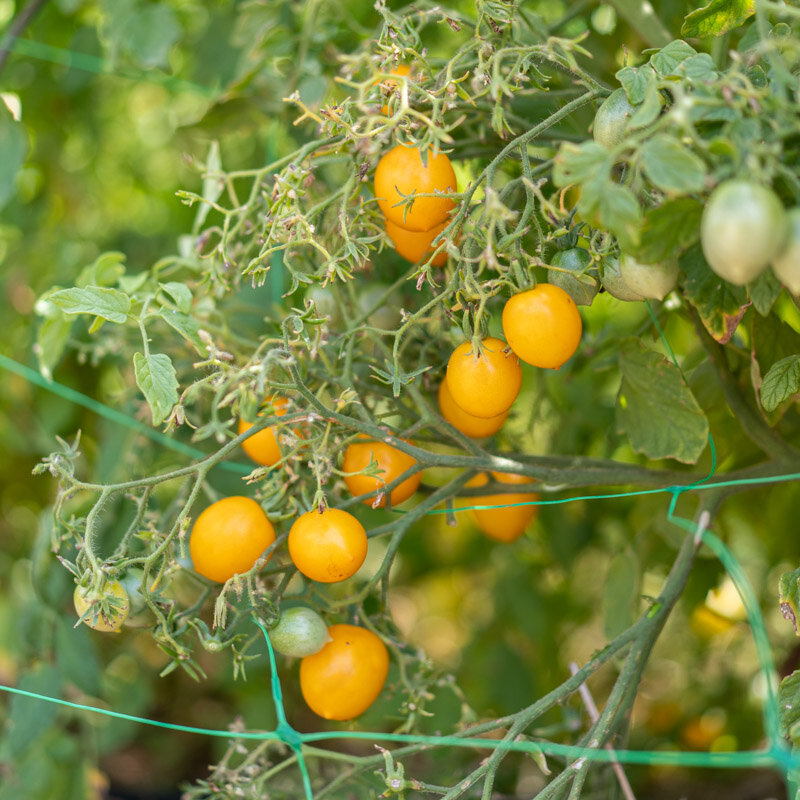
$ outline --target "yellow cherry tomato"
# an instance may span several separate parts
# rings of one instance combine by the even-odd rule
[[[438,392],[438,403],[441,415],[444,419],[460,432],[472,438],[485,438],[498,432],[502,427],[509,414],[508,409],[494,417],[484,418],[474,416],[466,412],[455,402],[449,389],[446,377],[440,384]]]
[[[368,543],[365,529],[353,515],[340,509],[325,509],[321,513],[315,509],[300,516],[292,525],[288,538],[288,548],[293,562],[304,575],[312,580],[328,583],[340,581],[350,577],[360,568],[367,554]]]
[[[357,473],[367,468],[373,459],[378,463],[380,476],[374,477],[363,474],[346,475],[345,482],[349,491],[355,496],[366,494],[374,495],[417,463],[415,459],[385,442],[366,440],[352,443],[346,448],[342,464],[343,471],[347,473]],[[421,479],[421,472],[416,472],[391,490],[390,499],[392,506],[398,505],[413,495],[419,486]],[[382,508],[387,503],[384,496],[378,504]],[[367,498],[364,503],[372,506],[373,499]]]
[[[414,193],[457,192],[457,183],[455,173],[448,157],[443,153],[434,154],[431,149],[427,155],[427,163],[423,164],[419,149],[398,145],[381,158],[376,169],[374,180],[374,190],[380,208],[387,219],[410,231],[427,231],[446,221],[455,204],[453,200],[443,197],[420,197],[414,200],[408,211],[402,203],[405,197]]]
[[[513,353],[506,353],[506,342],[490,337],[482,341],[480,352],[473,352],[472,343],[467,341],[458,346],[450,357],[447,368],[447,381],[449,390],[454,401],[462,410],[473,416],[486,419],[496,417],[509,410],[521,388],[522,374],[518,357]]]
[[[545,368],[559,369],[576,351],[582,334],[582,321],[574,300],[562,289],[552,284],[540,283],[534,288],[511,297],[505,305],[502,314],[503,332],[509,345],[520,359],[534,366]]]
[[[411,263],[416,263],[427,258],[430,254],[432,241],[446,227],[447,222],[442,223],[427,231],[418,232],[408,230],[387,219],[385,223],[385,229],[394,246],[397,253]],[[443,267],[447,261],[447,255],[446,251],[439,251],[431,263],[435,267]]]
[[[231,496],[213,503],[200,514],[194,524],[190,540],[190,553],[195,571],[213,581],[223,583],[234,576],[248,571],[276,538],[274,528],[259,504],[251,498],[240,496]]]
[[[349,720],[362,714],[377,698],[385,683],[389,666],[389,655],[386,647],[380,638],[369,630],[354,625],[341,624],[328,627],[331,640],[320,651],[302,659],[300,667],[300,685],[303,696],[310,709],[323,718],[331,720]]]
[[[538,505],[513,506],[511,504],[532,502],[538,500],[539,495],[531,492],[492,494],[466,498],[468,506],[490,506],[511,505],[511,507],[473,510],[472,513],[480,530],[489,537],[500,542],[512,542],[521,537],[528,525],[538,515]],[[531,479],[525,476],[509,473],[491,472],[494,480],[501,483],[532,486]],[[489,477],[483,472],[465,484],[469,487],[486,485]]]
[[[82,621],[89,627],[102,632],[118,632],[129,615],[130,605],[128,593],[122,584],[116,580],[106,580],[98,593],[88,587],[77,585],[74,591],[73,598],[75,610],[79,618],[90,612]]]
[[[252,435],[242,443],[242,448],[251,459],[257,463],[266,466],[272,466],[280,460],[281,453],[274,426],[270,426]],[[281,397],[274,397],[267,401],[273,406],[275,416],[283,416],[287,413],[288,399]],[[238,433],[241,434],[249,430],[254,425],[240,418],[238,426]]]
[[[391,70],[391,74],[399,77],[411,75],[411,69],[409,65],[405,64],[399,64],[395,69]],[[381,85],[388,90],[393,92],[398,86],[398,81],[389,78],[382,80]],[[384,104],[381,109],[381,113],[385,116],[388,116],[389,112],[388,105]]]

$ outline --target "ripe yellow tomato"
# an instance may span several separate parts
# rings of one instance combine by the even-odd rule
[[[389,666],[389,655],[386,647],[379,637],[367,629],[347,624],[338,624],[327,628],[331,639],[320,651],[302,659],[300,667],[300,685],[303,696],[310,709],[323,718],[331,720],[349,720],[362,714],[377,698],[385,683]]]
[[[494,418],[508,411],[518,394],[521,386],[522,374],[519,360],[515,354],[506,352],[506,343],[490,336],[482,341],[480,352],[473,352],[472,342],[464,342],[455,349],[448,362],[447,373],[448,388],[455,403],[464,411],[473,416],[485,419]]]
[[[237,574],[241,574],[251,569],[256,561],[275,540],[275,529],[259,504],[251,498],[240,496],[232,496],[220,500],[207,507],[198,517],[193,526],[190,541],[190,553],[195,571],[213,581],[223,583]]]
[[[374,181],[375,196],[383,213],[388,220],[410,231],[428,231],[446,221],[455,204],[453,200],[445,197],[422,197],[415,199],[406,213],[405,205],[395,205],[403,202],[405,197],[414,193],[457,192],[457,182],[455,173],[448,157],[443,153],[434,154],[431,149],[427,155],[427,163],[423,164],[419,149],[398,145],[381,157],[376,169]]]
[[[523,534],[528,525],[538,515],[538,506],[533,505],[477,510],[473,510],[472,513],[480,530],[489,537],[500,542],[513,542]],[[531,492],[492,494],[466,498],[468,506],[491,505],[505,505],[532,502],[538,500],[539,495]],[[491,474],[496,482],[531,486],[531,479],[525,476],[509,473],[492,472]],[[467,487],[482,486],[488,483],[487,474],[481,473],[467,483]]]
[[[384,442],[365,440],[352,443],[346,448],[342,464],[343,471],[347,473],[356,473],[367,468],[372,460],[377,461],[381,475],[376,478],[361,473],[345,476],[345,482],[350,492],[355,496],[369,493],[373,495],[380,491],[385,490],[385,486],[417,463],[415,459],[392,446]],[[398,505],[413,495],[419,486],[421,479],[421,473],[417,472],[397,485],[390,493],[391,506]],[[387,503],[384,496],[377,506],[383,507]],[[374,502],[368,497],[363,503],[370,505]]]
[[[537,367],[559,369],[575,352],[580,341],[582,330],[582,321],[574,300],[562,289],[551,284],[541,283],[532,289],[514,295],[505,304],[502,315],[503,332],[511,348],[523,361]]]
[[[128,593],[122,584],[116,580],[106,580],[99,592],[95,592],[89,587],[77,585],[74,591],[73,598],[75,610],[79,618],[88,612],[88,616],[82,620],[86,625],[96,630],[104,632],[118,632],[129,615],[130,605]]]
[[[428,257],[431,251],[431,242],[447,226],[446,222],[436,226],[430,230],[419,232],[407,230],[387,219],[385,223],[385,229],[388,236],[394,244],[397,253],[411,263],[416,263]],[[435,267],[443,267],[447,261],[447,254],[444,250],[436,255],[431,263]]]
[[[494,417],[484,418],[473,416],[462,409],[452,397],[445,378],[440,384],[438,392],[438,403],[441,416],[455,428],[467,436],[474,438],[485,438],[498,432],[503,425],[508,416],[509,411],[507,410]]]
[[[409,65],[405,64],[399,64],[395,69],[391,70],[391,74],[401,77],[410,75],[411,69]],[[382,81],[381,85],[389,91],[394,91],[398,85],[398,81],[388,78]],[[384,104],[382,107],[381,112],[384,116],[388,116],[389,112],[388,105]]]
[[[326,509],[321,512],[314,509],[298,517],[292,526],[288,538],[288,548],[293,562],[304,575],[312,580],[327,583],[338,582],[351,576],[360,568],[367,554],[368,543],[365,529],[353,515],[341,509]]]
[[[275,429],[270,426],[254,434],[242,443],[242,447],[248,456],[257,463],[266,466],[272,466],[280,460],[281,453]],[[275,416],[283,416],[287,413],[288,399],[281,397],[274,397],[266,401],[273,406]],[[249,430],[254,425],[240,418],[238,426],[238,433],[241,434]]]

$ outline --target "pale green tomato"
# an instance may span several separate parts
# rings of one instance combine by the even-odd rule
[[[76,586],[73,596],[75,610],[79,618],[90,612],[83,620],[85,624],[96,630],[104,632],[118,632],[129,614],[130,604],[128,595],[124,587],[118,580],[106,581],[99,592],[95,592],[88,587]]]
[[[601,105],[597,110],[592,129],[594,141],[608,149],[614,148],[624,140],[626,134],[628,123],[634,111],[623,88],[619,88],[613,92]]]
[[[787,242],[784,248],[772,262],[772,269],[779,281],[794,295],[800,295],[800,207],[787,211],[787,218],[789,226],[789,233]]]
[[[294,657],[306,657],[319,651],[330,639],[326,624],[317,612],[310,608],[301,606],[285,609],[282,614],[276,626],[269,631],[270,640],[274,649],[284,655]]]
[[[661,264],[642,264],[631,257],[623,254],[620,258],[619,263],[620,276],[629,289],[645,298],[661,300],[674,288],[677,282],[679,271],[678,263],[674,260],[665,262]]]
[[[317,285],[312,285],[305,291],[305,301],[313,301],[317,315],[321,317],[326,318],[331,326],[339,326],[342,321],[341,307],[337,301],[331,288]]]
[[[590,306],[599,289],[599,285],[596,278],[586,272],[592,263],[592,258],[589,252],[581,248],[572,248],[557,252],[551,259],[552,265],[562,269],[548,269],[548,282],[564,290],[574,301],[578,305]],[[563,272],[567,269],[571,272]]]
[[[778,197],[770,188],[745,180],[735,179],[723,182],[713,191],[704,209],[701,222],[701,244],[706,260],[713,271],[725,280],[736,285],[745,285],[758,277],[784,248],[789,228],[785,212]]]
[[[371,326],[384,330],[395,330],[402,319],[400,311],[401,302],[398,296],[393,292],[383,303],[370,313],[367,321]],[[375,305],[384,295],[389,287],[379,284],[373,284],[359,293],[358,304],[362,313],[374,308]]]
[[[601,282],[606,291],[614,297],[627,302],[643,301],[643,296],[639,294],[629,287],[621,276],[619,262],[618,258],[608,258],[603,261],[603,268],[601,278]]]

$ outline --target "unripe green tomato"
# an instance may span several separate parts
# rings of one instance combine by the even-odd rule
[[[326,624],[317,612],[308,607],[299,606],[285,609],[276,626],[269,631],[270,640],[274,649],[284,655],[294,657],[305,657],[319,651],[330,639]]]
[[[561,268],[560,270],[552,269],[548,270],[548,282],[559,287],[569,294],[576,304],[590,306],[599,289],[598,281],[594,277],[586,272],[592,262],[592,258],[589,252],[581,248],[572,248],[557,252],[551,259],[552,266]],[[561,270],[569,270],[569,273]]]
[[[800,207],[787,211],[787,219],[789,227],[788,239],[784,248],[772,262],[772,269],[779,281],[794,295],[800,295]]]
[[[713,191],[704,209],[701,222],[701,242],[703,253],[711,269],[725,280],[736,285],[745,285],[759,276],[785,247],[789,229],[786,214],[779,199],[770,188],[745,180],[735,179],[723,182]]]
[[[401,302],[396,294],[392,293],[387,299],[370,314],[367,321],[370,326],[384,330],[395,330],[402,319],[400,312]],[[362,313],[372,309],[387,291],[388,287],[379,283],[366,288],[359,293],[358,304]]]
[[[306,291],[304,296],[306,301],[313,301],[316,312],[321,317],[328,319],[328,323],[332,326],[340,326],[342,319],[341,308],[335,297],[331,288],[318,285],[312,285]]]
[[[643,297],[628,286],[620,274],[619,260],[615,257],[607,258],[603,261],[603,268],[601,276],[601,282],[606,291],[614,297],[627,302],[642,301]]]
[[[130,603],[128,595],[122,584],[118,580],[106,581],[98,593],[87,587],[77,585],[74,591],[73,598],[75,610],[80,619],[93,606],[93,612],[83,620],[84,624],[96,630],[104,632],[118,632],[127,618],[130,610]],[[108,603],[109,598],[116,603],[113,607],[109,606],[104,610],[101,606],[102,602]]]
[[[628,124],[634,110],[630,103],[624,90],[620,88],[613,92],[601,105],[597,110],[592,129],[594,141],[608,149],[614,148],[624,140]]]
[[[676,286],[679,270],[677,261],[673,260],[658,264],[643,264],[624,254],[620,256],[619,265],[620,276],[629,289],[644,298],[649,298],[661,300]]]

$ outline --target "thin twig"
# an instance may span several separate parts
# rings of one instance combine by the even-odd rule
[[[616,759],[611,761],[611,764],[616,776],[623,794],[627,800],[637,800],[633,792],[624,770],[620,763]],[[579,688],[579,693],[592,723],[596,723],[599,718],[599,711],[586,684],[582,683]],[[574,676],[580,671],[578,665],[574,662],[570,662],[569,667],[571,674]],[[613,747],[606,742],[605,749],[613,753]]]
[[[13,42],[24,30],[30,23],[39,11],[45,4],[48,0],[32,0],[14,19],[0,43],[0,72],[1,74],[10,55]]]

